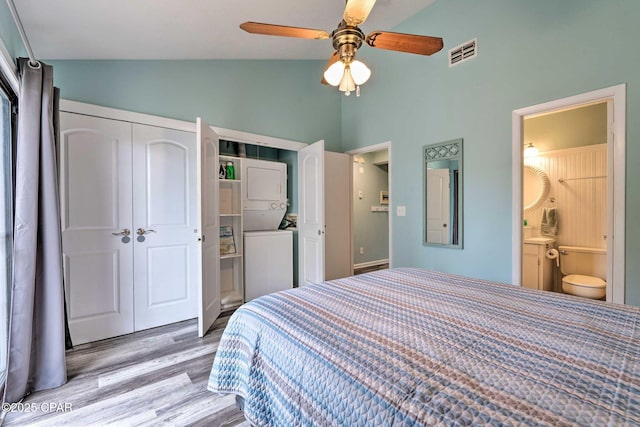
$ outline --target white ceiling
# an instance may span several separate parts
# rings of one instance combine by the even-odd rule
[[[345,0],[47,0],[16,0],[15,4],[36,57],[42,59],[327,59],[332,53],[331,40],[307,40],[247,34],[239,28],[239,23],[251,21],[321,29],[331,32],[340,21]],[[366,34],[374,30],[389,30],[436,0],[378,0],[369,18],[361,27]]]

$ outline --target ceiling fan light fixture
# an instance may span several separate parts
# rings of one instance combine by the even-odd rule
[[[370,78],[371,74],[371,70],[362,62],[358,60],[353,60],[350,65],[350,69],[352,77],[356,85],[361,85],[365,83]]]
[[[346,64],[342,61],[338,61],[334,63],[326,69],[323,75],[326,82],[332,86],[338,86],[340,91],[344,92],[346,96],[349,96],[351,92],[355,90],[357,96],[359,96],[360,90],[360,85],[365,83],[371,77],[371,70],[362,61],[354,60]]]
[[[343,78],[345,68],[345,64],[341,61],[337,61],[325,70],[324,75],[326,82],[333,86],[338,86]]]
[[[241,24],[240,28],[248,33],[309,39],[331,39],[334,52],[327,64],[321,83],[337,87],[348,96],[352,90],[356,90],[356,96],[360,96],[360,86],[370,79],[371,71],[363,62],[355,60],[356,51],[364,44],[374,48],[424,55],[431,55],[439,51],[443,48],[442,38],[419,35],[380,31],[375,31],[366,36],[358,26],[365,22],[377,0],[346,0],[343,18],[335,29],[330,34],[326,31],[314,29],[256,22],[249,21]]]
[[[439,51],[443,48],[442,38],[419,35],[380,31],[374,31],[367,36],[358,26],[365,22],[377,0],[346,0],[343,17],[336,28],[330,34],[326,31],[314,29],[256,22],[251,21],[241,24],[240,28],[248,33],[310,39],[331,39],[334,52],[327,64],[320,83],[337,87],[348,96],[355,89],[356,96],[360,96],[360,86],[369,80],[372,71],[363,63],[355,59],[356,52],[364,44],[374,48],[424,55],[431,55]]]
[[[356,89],[356,85],[353,78],[349,65],[346,65],[344,69],[344,73],[340,82],[339,89],[340,91],[345,92],[345,96],[349,96],[351,92]]]

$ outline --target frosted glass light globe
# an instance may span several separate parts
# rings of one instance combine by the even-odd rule
[[[343,62],[337,61],[324,71],[324,76],[325,80],[332,86],[338,86],[343,77],[345,66]]]
[[[371,70],[362,62],[358,60],[355,60],[350,63],[351,74],[356,85],[361,85],[365,83],[369,79],[371,75]]]

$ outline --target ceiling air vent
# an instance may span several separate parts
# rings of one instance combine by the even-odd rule
[[[460,64],[461,63],[476,56],[477,56],[477,39],[473,39],[456,47],[449,50],[449,67]]]

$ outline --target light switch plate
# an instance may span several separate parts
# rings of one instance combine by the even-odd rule
[[[397,216],[406,216],[406,206],[397,206]]]

